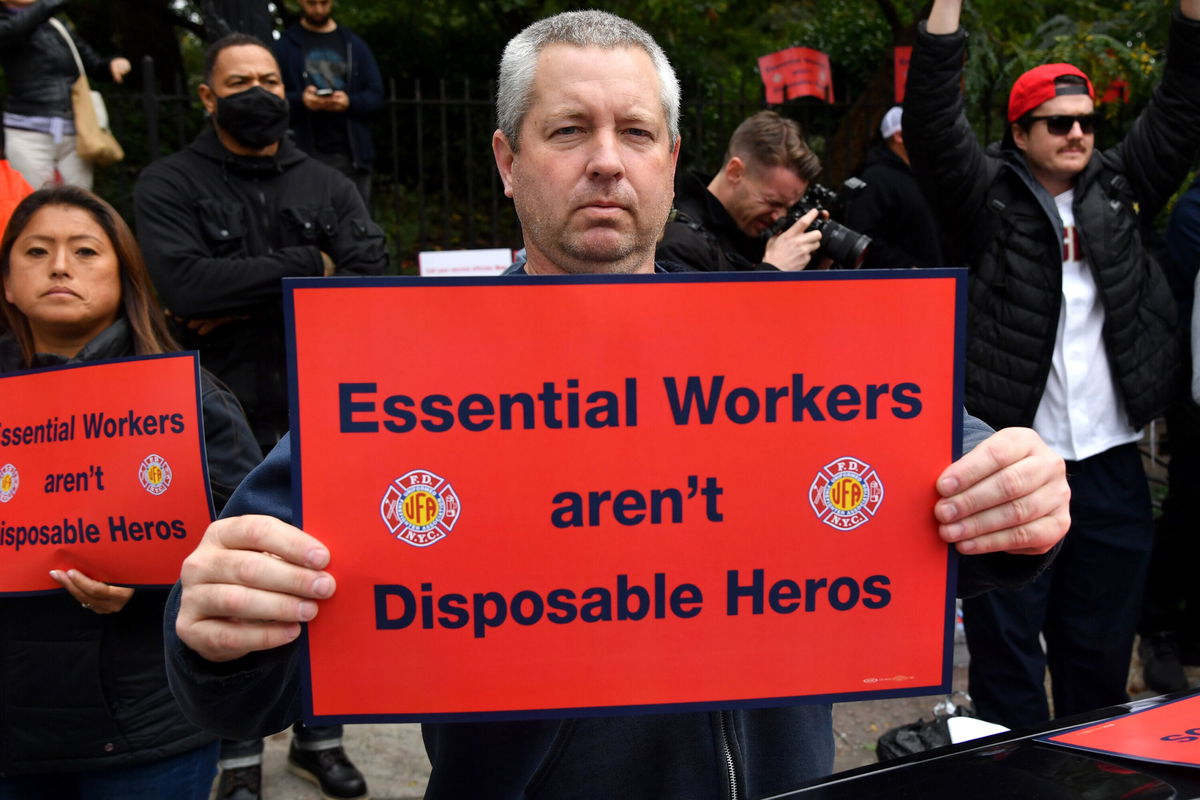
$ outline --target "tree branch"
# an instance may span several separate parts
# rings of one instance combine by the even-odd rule
[[[203,25],[191,19],[185,14],[181,10],[172,8],[167,10],[167,13],[170,18],[172,24],[193,34],[203,40],[205,32]]]

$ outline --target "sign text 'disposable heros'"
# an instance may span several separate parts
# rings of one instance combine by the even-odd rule
[[[27,592],[58,588],[47,574],[50,569],[78,568],[100,581],[167,585],[177,578],[179,563],[212,517],[203,467],[202,432],[198,417],[196,362],[192,355],[95,363],[1,378],[6,404],[0,423],[0,550],[5,566],[0,576],[0,592]]]
[[[307,288],[297,281],[294,302],[304,526],[330,545],[340,589],[309,630],[313,718],[492,714],[561,707],[660,705],[910,690],[942,681],[948,556],[932,518],[933,480],[950,459],[955,425],[956,278],[942,279],[668,284],[396,286]],[[377,658],[420,650],[422,680],[362,693],[335,688],[323,644],[336,628],[338,642],[360,639]],[[352,310],[356,326],[341,339],[308,323]],[[816,640],[831,641],[839,664],[794,662]],[[507,691],[488,691],[466,675],[481,660]],[[908,316],[920,331],[900,354],[887,346]],[[687,664],[718,652],[730,655],[696,676]],[[840,308],[837,326],[820,326],[814,309]],[[386,334],[402,307],[402,336]],[[737,678],[746,659],[761,666]]]

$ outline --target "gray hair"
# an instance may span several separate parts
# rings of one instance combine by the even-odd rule
[[[647,53],[655,67],[661,88],[662,107],[668,123],[671,148],[679,141],[680,87],[674,71],[662,49],[650,35],[635,23],[610,13],[596,10],[563,12],[539,21],[527,27],[509,41],[501,58],[497,96],[497,126],[504,134],[514,152],[519,150],[519,131],[530,105],[537,61],[543,48],[551,44],[566,44],[578,47],[597,47],[607,49],[622,47],[639,47]]]

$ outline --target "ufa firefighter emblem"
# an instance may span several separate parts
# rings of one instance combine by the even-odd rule
[[[172,480],[172,472],[167,460],[156,454],[150,454],[140,464],[138,474],[140,484],[147,492],[153,495],[162,495],[169,487]]]
[[[883,485],[873,467],[858,459],[846,457],[830,462],[820,470],[810,486],[809,495],[810,504],[822,522],[840,531],[849,531],[867,522],[876,515],[884,497]]]
[[[0,502],[6,503],[10,501],[16,493],[19,487],[19,473],[15,466],[10,463],[0,466]]]
[[[427,470],[412,470],[391,482],[381,502],[380,511],[381,518],[394,538],[416,547],[427,547],[446,537],[457,523],[460,513],[459,499],[452,486],[443,478]]]

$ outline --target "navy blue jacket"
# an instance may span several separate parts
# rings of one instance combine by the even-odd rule
[[[351,150],[349,154],[356,169],[369,170],[373,163],[375,154],[369,126],[369,116],[383,107],[385,97],[382,77],[373,55],[364,41],[345,26],[339,24],[335,32],[340,33],[346,45],[346,58],[349,77],[347,82],[350,105],[341,115],[345,120]],[[311,126],[312,113],[304,106],[301,97],[306,86],[311,82],[305,69],[304,49],[299,23],[284,31],[274,48],[284,82],[287,98],[291,108],[291,125],[297,145],[311,155],[314,147]]]
[[[432,770],[426,798],[595,798],[720,800],[771,796],[830,773],[833,764],[832,709],[827,703],[776,708],[500,722],[425,723],[423,735]],[[175,632],[180,591],[177,585],[168,604],[165,622],[168,674],[174,693],[190,720],[227,738],[255,737],[279,731],[300,717],[301,655],[298,642],[222,664],[208,662],[182,644]],[[292,521],[291,440],[285,437],[239,488],[225,510],[225,516],[255,513]],[[997,554],[960,561],[960,593],[973,594],[995,586],[1020,586],[1043,568],[1050,558]],[[982,422],[967,416],[963,430],[964,448],[970,450],[992,432]]]

